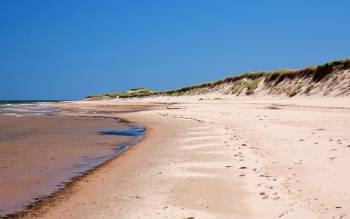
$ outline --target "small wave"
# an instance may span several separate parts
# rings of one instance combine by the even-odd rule
[[[30,113],[31,116],[40,116],[45,115],[45,113]]]
[[[1,115],[8,116],[20,117],[24,116],[22,114],[14,113],[1,113]]]
[[[16,107],[5,107],[7,108],[2,108],[3,111],[11,112],[9,111],[14,112],[29,112],[30,110],[29,109],[25,109]]]
[[[60,112],[60,110],[51,108],[38,107],[38,105],[34,104],[11,104],[9,105],[11,106],[7,105],[0,106],[0,114],[10,113],[14,113],[24,115],[42,115],[56,113]]]
[[[32,110],[28,110],[31,112],[36,113],[40,113],[44,114],[47,113],[51,113],[60,112],[60,110],[52,109],[48,109],[42,110],[34,109]]]

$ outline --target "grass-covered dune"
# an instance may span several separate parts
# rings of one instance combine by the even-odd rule
[[[91,100],[104,99],[123,98],[136,97],[140,97],[147,96],[153,93],[154,92],[150,90],[145,88],[133,88],[135,89],[131,89],[125,92],[119,92],[104,94],[100,94],[92,96],[87,96],[86,98]]]
[[[350,59],[344,59],[323,64],[316,66],[311,66],[298,70],[286,69],[269,72],[254,72],[242,74],[243,75],[229,77],[218,81],[191,86],[169,91],[155,92],[145,89],[136,89],[135,92],[130,91],[122,93],[105,94],[87,97],[88,99],[105,98],[121,98],[140,97],[162,95],[178,96],[183,95],[194,95],[212,93],[217,93],[229,95],[252,95],[256,94],[275,95],[286,95],[291,97],[297,95],[310,95],[314,94],[329,95],[350,95]]]
[[[313,86],[321,81],[326,82],[338,73],[342,71],[350,69],[350,59],[345,59],[316,66],[312,66],[298,70],[286,69],[269,72],[257,72],[247,73],[242,75],[230,77],[214,82],[191,86],[175,90],[163,92],[159,92],[158,94],[176,95],[193,94],[193,93],[200,94],[204,94],[210,92],[221,92],[225,94],[234,94],[239,95],[243,94],[248,95],[252,95],[260,84],[264,85],[265,89],[269,90],[273,90],[279,86],[283,82],[289,83],[295,81],[299,82],[303,81],[305,85],[309,84],[309,86],[306,90],[306,94],[311,91],[311,86]],[[298,86],[299,85],[295,84],[294,90],[286,93],[290,96],[293,96],[297,94]],[[293,89],[289,85],[289,90]]]

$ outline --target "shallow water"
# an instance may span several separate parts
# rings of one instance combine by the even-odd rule
[[[132,145],[143,139],[144,130],[143,127],[136,124],[121,122],[115,119],[80,117],[57,116],[57,115],[44,113],[39,115],[33,110],[25,111],[18,110],[15,116],[0,113],[0,217],[4,215],[16,212],[21,210],[38,199],[49,195],[65,185],[66,182],[70,182],[75,177],[82,175],[86,172],[122,153]]]
[[[124,136],[136,136],[143,135],[145,130],[144,128],[133,128],[135,129],[123,130],[112,130],[99,132],[100,135],[107,135]]]
[[[26,115],[38,116],[43,115],[47,115],[54,114],[60,112],[60,110],[59,109],[43,107],[41,104],[44,103],[53,103],[51,102],[53,101],[0,101],[0,115],[14,116],[18,117]],[[56,100],[52,102],[57,102]]]

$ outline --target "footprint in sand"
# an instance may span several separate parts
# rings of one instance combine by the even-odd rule
[[[334,160],[338,157],[336,156],[333,156],[328,158],[331,160]]]
[[[268,195],[264,192],[260,192],[259,195],[262,196],[262,199],[268,199]]]

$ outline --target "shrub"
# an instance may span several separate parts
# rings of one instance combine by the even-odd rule
[[[247,95],[251,95],[254,94],[255,89],[256,89],[263,78],[264,77],[259,77],[261,78],[256,78],[256,79],[251,81],[247,83],[247,89],[246,93]]]
[[[312,84],[310,85],[306,88],[304,93],[307,94],[314,88],[314,85]]]
[[[297,93],[298,95],[298,91],[294,90],[292,91],[287,95],[290,97],[292,97],[296,95]]]
[[[242,88],[240,87],[244,86],[245,82],[242,80],[238,80],[240,81],[236,81],[233,85],[232,90],[232,94],[238,93],[238,91]]]

